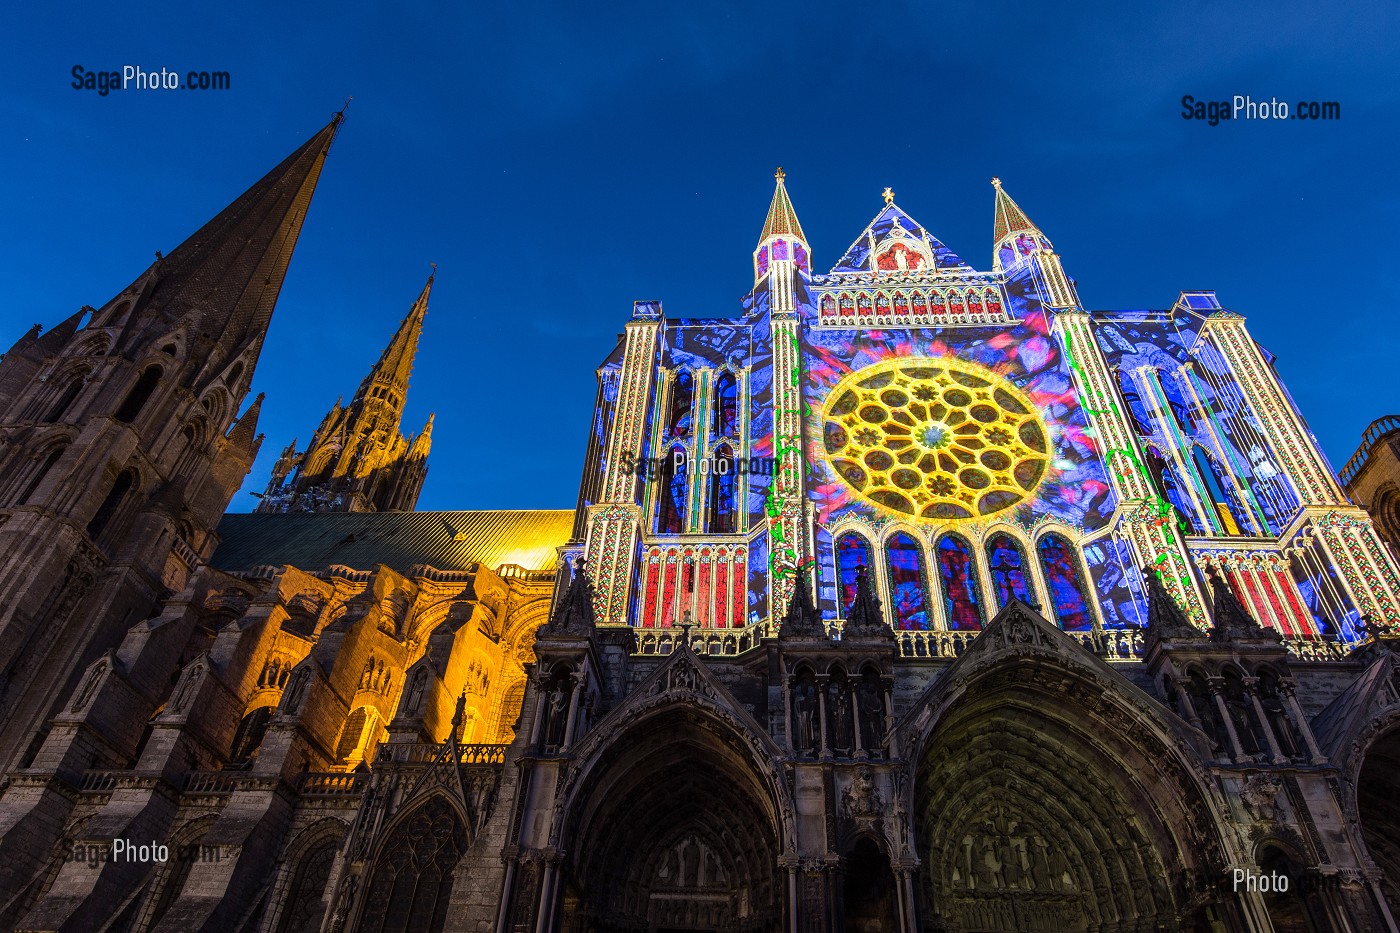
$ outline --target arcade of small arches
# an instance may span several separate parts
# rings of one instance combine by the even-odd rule
[[[930,316],[937,318],[971,316],[977,318],[1001,318],[1003,306],[1000,291],[993,287],[953,287],[892,289],[847,289],[825,292],[818,300],[820,319],[827,323],[845,318],[896,318]]]
[[[1229,662],[1210,664],[1194,661],[1179,671],[1171,670],[1161,674],[1160,692],[1173,712],[1208,735],[1217,758],[1243,763],[1259,761],[1277,764],[1324,762],[1306,718],[1295,696],[1293,681],[1266,663],[1249,664]]]
[[[926,536],[911,528],[896,526],[886,530],[875,545],[865,531],[851,528],[833,533],[839,613],[844,619],[856,597],[858,575],[869,567],[889,620],[897,630],[977,631],[1013,599],[1049,609],[1045,613],[1067,631],[1091,631],[1101,626],[1079,551],[1066,531],[1044,529],[1030,546],[1011,526],[993,526],[979,541],[955,532],[945,532],[929,543]]]

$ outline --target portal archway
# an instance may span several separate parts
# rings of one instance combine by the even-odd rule
[[[565,850],[571,853],[561,906],[562,931],[735,931],[776,933],[782,929],[787,874],[780,872],[781,820],[772,789],[734,728],[694,706],[658,710],[609,743],[571,799]]]
[[[1196,882],[1222,876],[1223,862],[1209,802],[1162,726],[1128,711],[1088,677],[1044,659],[1008,659],[987,667],[955,696],[948,696],[917,757],[914,790],[916,841],[922,861],[923,918],[949,933],[1070,933],[1095,930],[1209,929],[1208,920],[1224,918],[1224,906],[1204,903],[1197,897]]]

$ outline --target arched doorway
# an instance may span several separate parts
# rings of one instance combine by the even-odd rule
[[[874,841],[868,838],[860,838],[844,859],[843,899],[844,927],[845,933],[883,933],[900,929],[895,880],[888,857]]]
[[[611,742],[571,801],[566,850],[572,854],[560,907],[563,931],[743,931],[747,933],[777,933],[782,927],[786,875],[779,872],[779,822],[772,795],[733,728],[694,708],[663,711],[633,726],[625,736]]]
[[[980,677],[946,708],[918,755],[915,790],[916,839],[924,866],[921,877],[923,921],[949,933],[1072,933],[1102,930],[1212,929],[1207,918],[1222,918],[1220,905],[1178,903],[1191,877],[1218,875],[1220,850],[1207,802],[1192,791],[1194,780],[1184,767],[1175,765],[1170,742],[1148,722],[1132,722],[1110,697],[1074,687],[1075,672],[1045,669],[1044,660],[1009,661]]]
[[[1381,736],[1367,748],[1357,780],[1357,807],[1363,839],[1370,854],[1382,873],[1382,889],[1392,910],[1400,909],[1400,726]]]

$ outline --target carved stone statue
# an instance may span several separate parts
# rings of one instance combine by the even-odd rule
[[[885,728],[884,721],[885,716],[883,700],[879,685],[868,679],[863,679],[857,685],[857,704],[859,708],[862,743],[863,748],[868,751],[879,748],[883,742]]]
[[[817,742],[815,731],[818,702],[815,683],[809,679],[802,679],[793,686],[795,730],[794,750],[800,752],[810,752],[815,749]]]
[[[829,723],[829,744],[832,749],[849,751],[853,748],[852,735],[852,716],[847,684],[841,681],[833,680],[826,685],[826,704]]]

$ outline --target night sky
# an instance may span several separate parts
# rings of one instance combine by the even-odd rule
[[[881,190],[978,269],[990,268],[993,174],[1053,241],[1089,309],[1167,308],[1182,289],[1214,288],[1266,347],[1335,466],[1343,465],[1371,419],[1400,410],[1393,314],[1400,301],[1392,249],[1400,192],[1394,160],[1400,125],[1397,4],[963,4],[535,3],[504,10],[479,2],[389,10],[387,4],[186,4],[13,4],[0,14],[0,203],[0,265],[9,288],[0,308],[0,342],[6,346],[36,321],[50,327],[84,303],[99,307],[251,184],[355,97],[323,173],[253,384],[266,394],[263,452],[232,510],[250,511],[278,452],[294,435],[304,444],[337,395],[351,396],[437,262],[440,269],[409,395],[406,432],[438,412],[423,509],[571,507],[575,499],[598,366],[639,298],[660,298],[669,316],[731,316],[752,280],[751,258],[780,164],[820,271],[831,266],[882,205]],[[1340,121],[1197,122],[1181,118],[1183,97],[1339,101]],[[230,91],[75,91],[70,69],[118,70],[123,66],[231,72]]]

